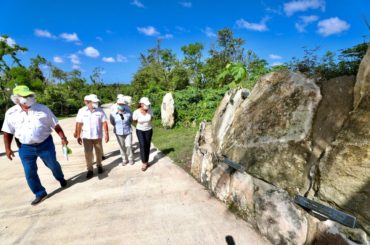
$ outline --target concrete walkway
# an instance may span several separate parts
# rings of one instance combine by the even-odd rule
[[[68,162],[63,158],[59,136],[54,135],[58,157],[69,184],[68,189],[61,189],[49,170],[43,165],[42,161],[38,160],[39,176],[50,197],[36,207],[29,205],[34,197],[27,185],[20,160],[16,152],[16,158],[9,162],[5,155],[2,135],[0,140],[0,244],[177,244],[226,244],[227,235],[237,244],[267,244],[267,242],[246,223],[228,211],[226,205],[213,198],[201,185],[168,158],[162,155],[153,147],[151,157],[156,162],[146,172],[142,172],[138,153],[136,136],[134,135],[135,165],[122,167],[118,149],[118,144],[112,132],[110,142],[104,145],[105,155],[110,157],[102,163],[107,171],[98,177],[96,171],[93,179],[85,180],[85,166],[83,149],[72,136],[75,120],[71,118],[59,121],[70,141],[73,152]],[[13,145],[13,150],[18,149]]]

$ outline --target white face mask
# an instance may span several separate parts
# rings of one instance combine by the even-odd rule
[[[92,107],[95,109],[99,107],[99,104],[97,103],[92,103]]]
[[[29,97],[23,98],[25,97],[20,97],[19,100],[20,104],[25,105],[29,107],[31,107],[35,102],[35,97]]]
[[[149,108],[150,107],[144,104],[143,107],[144,110],[148,110]]]

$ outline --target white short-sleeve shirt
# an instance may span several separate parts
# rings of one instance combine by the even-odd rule
[[[133,120],[138,122],[137,123],[136,128],[139,130],[143,131],[147,131],[151,129],[152,129],[152,124],[151,122],[153,115],[151,110],[148,111],[145,115],[141,113],[140,109],[138,109],[134,111],[133,116]]]
[[[23,144],[34,144],[41,143],[47,139],[51,135],[52,131],[58,123],[58,120],[48,107],[44,105],[36,103],[30,107],[27,113],[18,105],[13,106],[6,112],[4,122],[2,127],[2,131],[7,133],[12,134]]]
[[[106,115],[102,109],[101,108],[97,108],[92,111],[87,108],[87,105],[79,110],[76,120],[77,123],[82,123],[82,138],[89,139],[101,139],[103,136],[103,123],[107,121],[107,119]]]

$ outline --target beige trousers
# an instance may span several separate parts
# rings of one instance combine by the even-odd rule
[[[87,170],[92,171],[93,169],[93,157],[94,159],[93,153],[93,149],[95,149],[96,161],[97,167],[102,166],[102,139],[83,139],[83,144],[85,153],[85,157],[87,168]]]

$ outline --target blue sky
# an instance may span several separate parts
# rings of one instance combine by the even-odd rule
[[[260,57],[265,59],[271,64],[276,64],[290,60],[293,56],[300,57],[303,53],[303,46],[314,47],[319,45],[322,53],[327,50],[336,51],[364,41],[364,35],[370,35],[370,31],[366,27],[363,20],[364,16],[370,21],[370,0],[256,0],[252,1],[232,0],[225,1],[217,0],[100,0],[81,1],[73,0],[1,0],[0,33],[10,35],[9,43],[14,42],[30,50],[21,56],[22,62],[27,65],[30,59],[38,54],[46,58],[64,70],[81,69],[83,76],[88,77],[94,67],[104,68],[103,80],[108,83],[117,82],[129,83],[133,75],[140,65],[138,58],[139,54],[154,46],[158,38],[162,38],[162,48],[172,48],[181,59],[181,46],[194,42],[202,42],[205,46],[204,58],[206,57],[209,46],[216,41],[215,35],[220,28],[230,27],[237,37],[241,37],[246,40],[245,48],[254,50]]]

